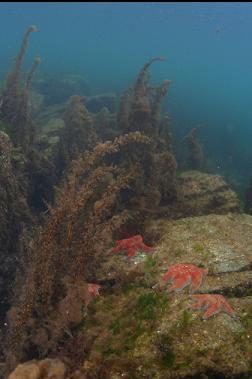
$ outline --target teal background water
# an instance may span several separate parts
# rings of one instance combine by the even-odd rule
[[[238,181],[244,181],[252,175],[252,3],[96,3],[27,3],[0,3],[0,74],[2,79],[18,50],[24,30],[31,24],[35,24],[39,31],[31,36],[29,51],[26,58],[26,66],[30,65],[35,54],[39,54],[42,59],[40,73],[82,74],[86,77],[94,93],[113,91],[118,94],[130,84],[143,64],[153,56],[167,56],[167,61],[155,63],[151,69],[151,79],[154,84],[165,79],[172,79],[172,84],[163,106],[164,111],[168,111],[172,118],[173,133],[179,141],[196,124],[205,124],[200,133],[205,149],[217,172],[226,173],[230,166]]]

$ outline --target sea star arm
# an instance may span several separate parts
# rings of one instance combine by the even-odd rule
[[[230,315],[233,316],[235,315],[235,312],[233,308],[228,304],[226,300],[222,303],[222,307],[223,311],[224,311]]]
[[[113,249],[110,250],[110,254],[114,254],[119,253],[123,250],[122,249],[120,245],[115,246]]]
[[[193,292],[197,290],[198,290],[202,283],[203,277],[203,273],[200,271],[196,271],[192,273],[191,272],[192,281],[190,287],[191,292]]]
[[[142,242],[137,245],[138,250],[145,252],[148,252],[153,251],[153,248],[148,246]]]
[[[182,273],[184,274],[179,273],[178,274],[174,276],[173,280],[173,284],[170,286],[168,288],[169,291],[173,291],[179,292],[183,290],[191,281],[191,275],[188,273]]]
[[[174,272],[169,269],[163,276],[162,278],[164,282],[165,281],[172,280],[175,275],[175,272]]]
[[[199,299],[197,299],[196,302],[190,305],[190,308],[195,309],[201,309],[205,307],[206,307],[206,301]]]
[[[203,315],[203,319],[207,319],[216,314],[220,312],[221,308],[219,304],[217,303],[219,302],[212,302],[209,306],[206,311]]]
[[[135,247],[131,247],[127,249],[128,253],[128,257],[134,257],[136,254],[136,248]]]

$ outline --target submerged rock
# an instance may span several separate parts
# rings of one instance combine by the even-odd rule
[[[239,200],[236,194],[228,185],[221,176],[195,171],[188,171],[183,173],[177,178],[178,190],[178,198],[181,203],[181,209],[187,210],[190,215],[201,215],[211,213],[224,214],[228,212],[236,212],[240,210]]]
[[[237,378],[249,378],[251,373],[252,335],[252,216],[241,214],[230,214],[224,215],[211,215],[181,219],[176,221],[158,220],[150,222],[146,230],[146,236],[151,236],[157,228],[162,237],[154,252],[140,253],[130,259],[123,254],[109,258],[100,274],[100,279],[109,278],[105,284],[103,295],[93,306],[91,314],[84,320],[83,329],[88,336],[95,336],[94,341],[89,357],[86,361],[87,372],[94,377],[97,367],[102,367],[105,378],[141,378],[178,379],[206,377]],[[161,279],[169,266],[179,263],[187,263],[210,269],[197,293],[222,294],[235,312],[234,318],[222,311],[203,321],[203,310],[192,310],[188,286],[180,293],[168,292],[168,284]]]
[[[97,281],[102,287],[100,296],[90,303],[79,326],[65,344],[60,358],[69,357],[67,351],[71,348],[71,354],[79,357],[78,349],[83,349],[82,345],[78,347],[77,341],[85,340],[85,352],[78,366],[67,377],[76,379],[87,378],[117,379],[122,377],[129,379],[177,379],[200,378],[247,379],[251,378],[252,331],[252,216],[238,213],[229,213],[225,215],[209,215],[172,220],[162,219],[150,221],[145,230],[144,241],[149,244],[153,236],[162,236],[152,252],[138,252],[136,256],[130,258],[124,253],[108,256],[102,268],[97,274]],[[221,294],[235,311],[234,316],[221,312],[203,320],[204,309],[191,309],[192,302],[188,285],[179,293],[168,291],[168,284],[163,280],[163,276],[170,266],[185,263],[209,270],[196,294]],[[22,379],[22,376],[10,376],[9,379]],[[54,378],[65,378],[63,374]],[[39,363],[36,362],[35,373]],[[27,362],[24,366],[35,362]]]
[[[86,105],[89,112],[93,113],[97,113],[103,109],[104,107],[108,109],[110,113],[111,113],[115,112],[116,108],[116,95],[113,93],[103,93],[105,94],[101,94],[94,96],[87,97]]]
[[[46,76],[46,75],[34,81],[34,87],[39,93],[43,95],[44,99],[44,105],[49,106],[62,103],[68,100],[69,97],[76,94],[81,95],[88,95],[90,92],[88,81],[83,77],[79,75],[64,75],[64,77],[50,75]]]

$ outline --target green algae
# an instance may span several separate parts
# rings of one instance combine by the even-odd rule
[[[198,243],[199,244],[195,244],[193,247],[195,251],[196,252],[200,254],[203,254],[204,252],[204,246]]]
[[[146,293],[139,296],[136,306],[133,312],[135,316],[139,319],[151,320],[155,320],[159,314],[165,310],[163,309],[167,309],[168,302],[167,295],[162,293],[158,293],[151,292],[147,293]]]
[[[190,327],[194,320],[192,315],[189,311],[185,309],[182,314],[182,316],[178,323],[176,328],[178,332],[179,331],[183,331],[189,327]]]
[[[173,366],[175,362],[176,357],[172,347],[172,343],[173,343],[172,339],[169,335],[163,334],[164,335],[160,335],[156,342],[156,346],[158,347],[159,352],[158,357],[158,361],[159,365],[163,368],[169,368]]]
[[[241,321],[244,327],[247,328],[252,328],[252,305],[250,306],[249,306],[245,314],[241,316]]]
[[[151,256],[148,256],[145,262],[145,263],[144,267],[146,271],[152,270],[157,264],[157,262],[155,258]]]
[[[131,292],[135,290],[138,287],[134,284],[130,283],[127,283],[123,285],[122,289],[122,293],[123,295],[127,295]]]
[[[111,312],[108,316],[109,321],[107,325],[106,342],[97,338],[95,350],[96,349],[107,357],[114,356],[125,358],[135,350],[138,339],[144,337],[140,344],[152,333],[156,325],[156,322],[160,314],[164,313],[169,307],[167,295],[163,293],[159,293],[139,287],[127,286],[124,290],[124,298],[122,303],[116,307],[116,298],[110,297],[110,302],[111,308],[117,309],[117,312]],[[106,302],[97,305],[98,314],[100,308],[104,308]],[[92,329],[91,322],[87,320],[90,328]]]

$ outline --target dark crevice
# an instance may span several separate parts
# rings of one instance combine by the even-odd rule
[[[212,371],[207,371],[203,373],[197,373],[197,374],[184,377],[184,379],[251,379],[251,372],[244,373],[230,374],[226,374],[217,372],[210,370]]]
[[[252,296],[252,283],[247,283],[249,284],[243,284],[237,285],[237,286],[232,288],[230,287],[224,287],[220,289],[209,291],[207,292],[210,294],[220,294],[226,297],[232,297],[241,298],[249,296]]]

